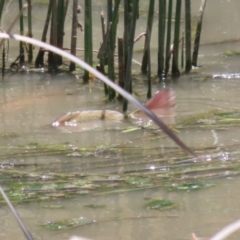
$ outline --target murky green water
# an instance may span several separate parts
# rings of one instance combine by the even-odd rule
[[[136,126],[126,121],[117,123],[98,123],[94,129],[90,130],[63,128],[56,129],[48,125],[56,118],[69,111],[89,109],[110,109],[122,111],[118,103],[105,103],[101,83],[95,83],[91,93],[88,86],[84,86],[73,76],[65,74],[50,75],[46,73],[9,73],[0,85],[0,145],[1,149],[0,182],[6,189],[9,195],[22,189],[23,194],[33,201],[22,203],[14,203],[20,215],[36,239],[68,239],[72,234],[93,239],[191,239],[193,231],[198,237],[208,238],[225,225],[239,218],[239,151],[239,125],[237,121],[226,124],[215,128],[213,124],[206,128],[206,121],[200,121],[197,127],[178,128],[178,136],[191,147],[196,149],[209,148],[199,153],[204,156],[201,161],[197,161],[181,153],[174,143],[159,132],[149,129],[130,132],[123,131]],[[214,110],[230,112],[239,110],[240,97],[239,92],[239,79],[231,78],[211,77],[216,74],[239,73],[239,55],[229,57],[221,53],[239,49],[239,40],[215,44],[212,43],[239,39],[237,28],[240,16],[237,10],[240,1],[208,1],[204,19],[202,40],[203,44],[200,50],[199,65],[203,65],[199,72],[193,73],[169,84],[175,91],[177,103],[176,110],[176,123],[192,116]],[[10,211],[4,204],[0,207],[0,239],[24,239],[21,232]],[[42,224],[55,221],[61,221],[74,218],[92,221],[94,223],[59,231],[47,230]],[[169,184],[174,186],[179,183],[194,183],[215,184],[211,187],[192,191],[169,191]],[[151,210],[144,207],[150,199],[166,199],[174,202],[176,207],[166,210]],[[40,31],[35,33],[35,37],[41,37],[42,13],[46,6],[36,6],[34,16]],[[94,1],[96,21],[94,35],[98,40],[99,23],[98,14],[105,9],[98,1]],[[145,101],[146,82],[141,80],[137,82],[135,87],[141,101]],[[138,23],[138,33],[145,31],[146,14],[143,14]],[[153,43],[152,66],[156,69],[156,39],[153,35]],[[200,1],[193,1],[195,19]],[[137,61],[141,61],[142,52],[136,51],[134,57]],[[152,91],[156,91],[164,85],[155,83]],[[157,35],[157,17],[152,34]],[[136,44],[136,50],[142,49],[143,41]],[[79,32],[79,46],[82,46],[83,36]],[[10,59],[17,55],[11,49]],[[240,239],[237,234],[230,239]],[[99,42],[95,41],[95,48],[99,47]],[[13,49],[18,44],[10,43]],[[85,123],[84,128],[89,128],[89,124]],[[143,10],[147,7],[142,3]],[[9,9],[15,9],[12,4]],[[66,149],[59,148],[64,145]],[[113,192],[125,189],[121,192]],[[134,110],[134,106],[129,107]]]

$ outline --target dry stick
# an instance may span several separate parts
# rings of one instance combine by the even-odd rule
[[[229,236],[236,231],[240,229],[240,219],[228,225],[222,229],[209,240],[222,240]]]
[[[198,17],[198,21],[196,30],[196,34],[195,38],[193,54],[192,59],[192,65],[196,67],[197,65],[197,61],[199,48],[201,33],[202,24],[203,16],[207,0],[202,0],[200,8]]]
[[[136,37],[135,36],[134,43],[135,43],[140,40],[143,36],[146,36],[146,32],[143,32],[140,34]]]
[[[110,80],[105,76],[98,71],[82,60],[77,58],[66,52],[58,48],[42,42],[41,41],[24,36],[16,35],[18,34],[13,34],[9,35],[5,33],[0,33],[0,38],[4,38],[7,39],[11,38],[15,40],[21,41],[35,45],[44,48],[57,54],[61,55],[69,60],[74,62],[87,71],[91,73],[99,79],[101,80],[120,94],[128,101],[129,101],[134,104],[159,127],[183,150],[187,152],[193,156],[197,158],[197,156],[189,147],[185,145],[185,143],[181,141],[175,133],[160,119],[150,110],[143,105],[136,99],[130,94],[126,91]]]
[[[34,239],[31,234],[28,230],[19,216],[19,215],[16,210],[11,203],[1,186],[0,187],[0,191],[7,204],[12,212],[19,225],[25,236],[28,240],[34,240]]]

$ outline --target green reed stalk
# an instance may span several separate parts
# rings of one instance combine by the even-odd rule
[[[198,17],[198,21],[196,31],[194,46],[192,60],[192,65],[196,67],[197,65],[197,61],[199,48],[200,42],[201,32],[203,17],[204,12],[207,0],[202,0],[200,8]]]
[[[185,0],[185,46],[186,56],[185,67],[185,71],[186,73],[190,72],[192,67],[191,50],[191,0]]]
[[[114,59],[115,49],[116,37],[118,18],[118,11],[120,3],[120,0],[115,0],[114,8],[113,6],[113,2],[112,0],[108,0],[108,23],[112,22],[110,29],[109,37],[108,54],[108,76],[114,83],[115,81],[115,74]],[[113,89],[109,89],[108,94],[108,98],[110,101],[114,99],[116,95],[115,91]]]
[[[58,0],[57,9],[57,32],[58,36],[57,37],[57,46],[61,49],[63,48],[64,30],[65,12],[65,1],[63,0]],[[62,56],[57,56],[58,61],[58,65],[61,65],[62,63]]]
[[[166,0],[159,0],[159,19],[158,36],[158,73],[159,79],[162,79],[163,75],[164,63],[164,44],[165,34],[166,10]]]
[[[22,42],[20,42],[19,47],[19,63],[21,67],[24,64],[25,60],[24,50],[24,46]],[[24,26],[23,17],[23,13],[21,13],[19,21],[20,27],[20,35],[24,35]],[[19,0],[19,12],[22,11],[23,7],[22,0]]]
[[[85,24],[84,31],[84,43],[85,53],[84,58],[85,62],[92,66],[93,62],[92,51],[93,51],[92,34],[92,0],[85,0],[85,20],[84,26]],[[85,84],[89,82],[89,72],[86,70],[84,70],[83,80]]]
[[[103,44],[105,40],[105,36],[106,32],[105,29],[104,14],[102,10],[101,15],[101,24],[102,34]],[[99,71],[104,74],[105,74],[105,69],[104,69],[106,57],[104,53],[103,53],[100,58],[100,62]],[[108,87],[104,82],[104,90],[105,96],[108,96]]]
[[[4,77],[5,73],[5,69],[6,63],[5,65],[6,56],[6,52],[4,51],[6,51],[5,47],[5,43],[3,43],[2,58],[2,77]]]
[[[5,56],[6,58],[5,48],[4,41],[3,43],[2,58],[2,77],[4,77],[5,73]],[[5,1],[6,0],[1,0],[0,3],[0,27],[1,25],[1,21],[3,9]]]
[[[58,33],[57,20],[57,1],[55,0],[51,0],[52,8],[51,28],[50,35],[50,44],[54,46],[57,46],[58,41],[57,40]],[[48,57],[48,67],[49,71],[54,71],[58,70],[58,58],[56,54],[51,52],[49,52]]]
[[[152,96],[152,92],[151,81],[151,53],[149,49],[148,54],[148,60],[147,58],[148,62],[148,69],[147,73],[148,79],[148,86],[147,97],[149,100]]]
[[[76,56],[77,38],[77,27],[78,21],[77,17],[78,13],[78,0],[73,0],[72,17],[72,25],[71,42],[71,54],[74,56]],[[74,62],[70,62],[69,69],[70,73],[72,71],[75,71],[76,67]]]
[[[32,31],[32,5],[31,0],[27,0],[28,6],[28,36],[31,37],[33,36]],[[30,43],[28,46],[28,62],[32,62],[33,56],[33,47]]]
[[[124,42],[124,56],[125,72],[126,70],[126,64],[128,56],[127,45],[128,47],[128,40],[129,34],[128,36],[130,29],[129,31],[130,25],[130,19],[131,9],[132,1],[134,0],[124,0],[124,38],[123,36]],[[124,76],[124,80],[125,78],[127,76]],[[125,83],[125,80],[124,81]]]
[[[46,40],[49,24],[51,16],[52,9],[52,5],[51,2],[49,2],[48,7],[47,14],[44,27],[41,40],[42,42],[46,42]],[[44,49],[40,48],[37,56],[35,60],[35,67],[40,67],[44,66],[44,53],[45,53]]]
[[[154,14],[154,10],[155,0],[150,0],[149,4],[148,15],[147,25],[146,32],[146,36],[144,46],[144,51],[142,60],[141,71],[144,75],[145,73],[146,75],[149,62],[149,57],[150,45],[152,29]]]
[[[173,53],[172,70],[172,76],[175,77],[179,76],[180,74],[179,68],[178,65],[179,46],[180,30],[181,11],[181,6],[182,0],[177,0],[176,6],[175,21],[174,38],[174,48]]]
[[[128,7],[128,12],[129,16],[128,17],[130,21],[129,22],[128,30],[126,38],[127,38],[127,44],[123,46],[126,48],[127,52],[127,61],[125,61],[126,65],[126,70],[124,82],[124,87],[126,91],[131,93],[132,91],[132,76],[131,78],[132,70],[132,60],[134,43],[134,39],[136,26],[136,22],[138,14],[138,9],[137,7],[139,3],[138,0],[132,0],[130,5]],[[123,112],[126,112],[127,110],[128,104],[127,100],[124,100],[123,105]]]
[[[123,88],[124,88],[124,77],[125,73],[124,56],[124,51],[123,38],[118,38],[118,80],[119,78],[118,83],[118,85]],[[118,99],[122,99],[122,96],[120,95],[119,94]]]
[[[168,3],[168,12],[167,29],[166,43],[165,56],[166,58],[165,63],[165,77],[167,77],[169,69],[171,56],[171,35],[172,19],[172,0],[169,0]]]
[[[0,21],[1,23],[2,14],[4,6],[5,0],[1,0],[0,3]]]
[[[185,41],[184,37],[185,39],[184,32],[185,31],[182,31],[181,44],[182,42],[181,47],[181,69],[185,68],[184,67],[184,45]]]

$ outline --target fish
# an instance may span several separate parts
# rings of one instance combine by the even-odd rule
[[[126,118],[134,119],[140,121],[144,121],[149,119],[141,110],[137,110],[127,115],[117,111],[111,110],[84,110],[82,111],[69,112],[62,116],[54,120],[51,125],[55,127],[62,126],[76,126],[79,124],[98,120],[115,121],[121,121]],[[175,103],[175,96],[174,91],[170,88],[164,88],[156,93],[155,95],[144,104],[144,106],[153,112],[167,124],[172,123],[175,115],[174,109],[176,104]]]

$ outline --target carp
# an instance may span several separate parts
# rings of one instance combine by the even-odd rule
[[[55,127],[62,126],[76,126],[81,123],[94,121],[99,120],[116,121],[120,121],[126,118],[134,119],[140,121],[145,121],[149,120],[147,116],[140,110],[137,110],[127,115],[125,115],[120,112],[112,110],[85,110],[83,111],[69,112],[53,121],[51,125]],[[168,88],[165,88],[156,93],[156,94],[143,105],[150,110],[160,118],[166,123],[169,124],[173,123],[174,115],[175,99],[175,95],[172,89]]]

